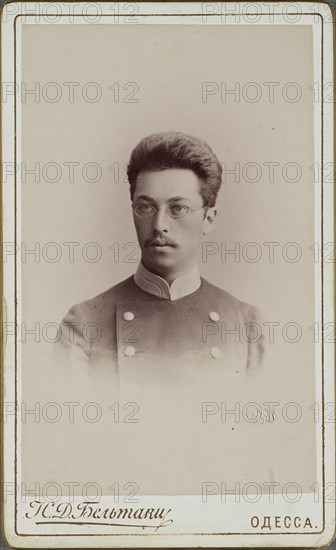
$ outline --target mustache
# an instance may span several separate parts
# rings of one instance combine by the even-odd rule
[[[177,244],[172,240],[165,237],[153,237],[155,238],[147,239],[145,242],[145,248],[149,248],[153,246],[169,246],[175,248],[177,247]]]

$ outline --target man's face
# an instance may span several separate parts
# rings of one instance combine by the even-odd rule
[[[203,236],[210,231],[217,211],[213,208],[203,208],[203,201],[200,191],[200,183],[195,173],[188,169],[167,169],[160,171],[141,171],[138,176],[133,201],[133,216],[138,239],[142,254],[142,261],[147,269],[167,279],[173,280],[193,267],[197,261],[197,255]],[[154,215],[147,217],[138,217],[134,210],[137,206],[141,212],[150,212]],[[173,219],[169,214],[178,215],[182,212],[187,212],[185,216]]]

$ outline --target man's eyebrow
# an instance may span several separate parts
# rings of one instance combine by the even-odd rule
[[[181,196],[177,196],[175,197],[169,198],[167,202],[169,203],[178,201],[182,200],[191,202],[189,198]],[[136,200],[146,200],[152,202],[156,202],[154,198],[144,194],[142,194],[138,196]]]
[[[139,195],[136,199],[136,200],[141,199],[141,200],[145,200],[153,202],[155,202],[155,201],[152,197],[142,194],[143,195]]]
[[[173,197],[168,200],[168,202],[173,202],[182,200],[186,201],[189,201],[190,203],[190,199],[186,197],[180,196],[176,196],[178,197]]]

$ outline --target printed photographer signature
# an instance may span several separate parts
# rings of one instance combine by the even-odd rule
[[[148,529],[154,529],[155,532],[162,528],[171,525],[174,519],[166,519],[172,509],[158,508],[119,508],[99,507],[97,502],[83,501],[77,504],[66,502],[59,503],[51,502],[46,503],[38,500],[33,500],[28,506],[32,509],[24,515],[28,519],[35,519],[36,525],[49,525],[53,524],[72,525],[98,525]],[[107,522],[103,520],[133,520],[132,523],[122,522]]]

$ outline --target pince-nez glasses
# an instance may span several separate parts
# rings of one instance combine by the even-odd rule
[[[185,205],[177,204],[173,204],[168,206],[166,210],[169,216],[174,219],[184,218],[187,214],[201,210],[208,207],[204,206],[197,209],[192,209]],[[148,218],[153,217],[156,213],[160,209],[149,203],[144,204],[139,204],[132,207],[134,211],[136,216],[140,218]]]

